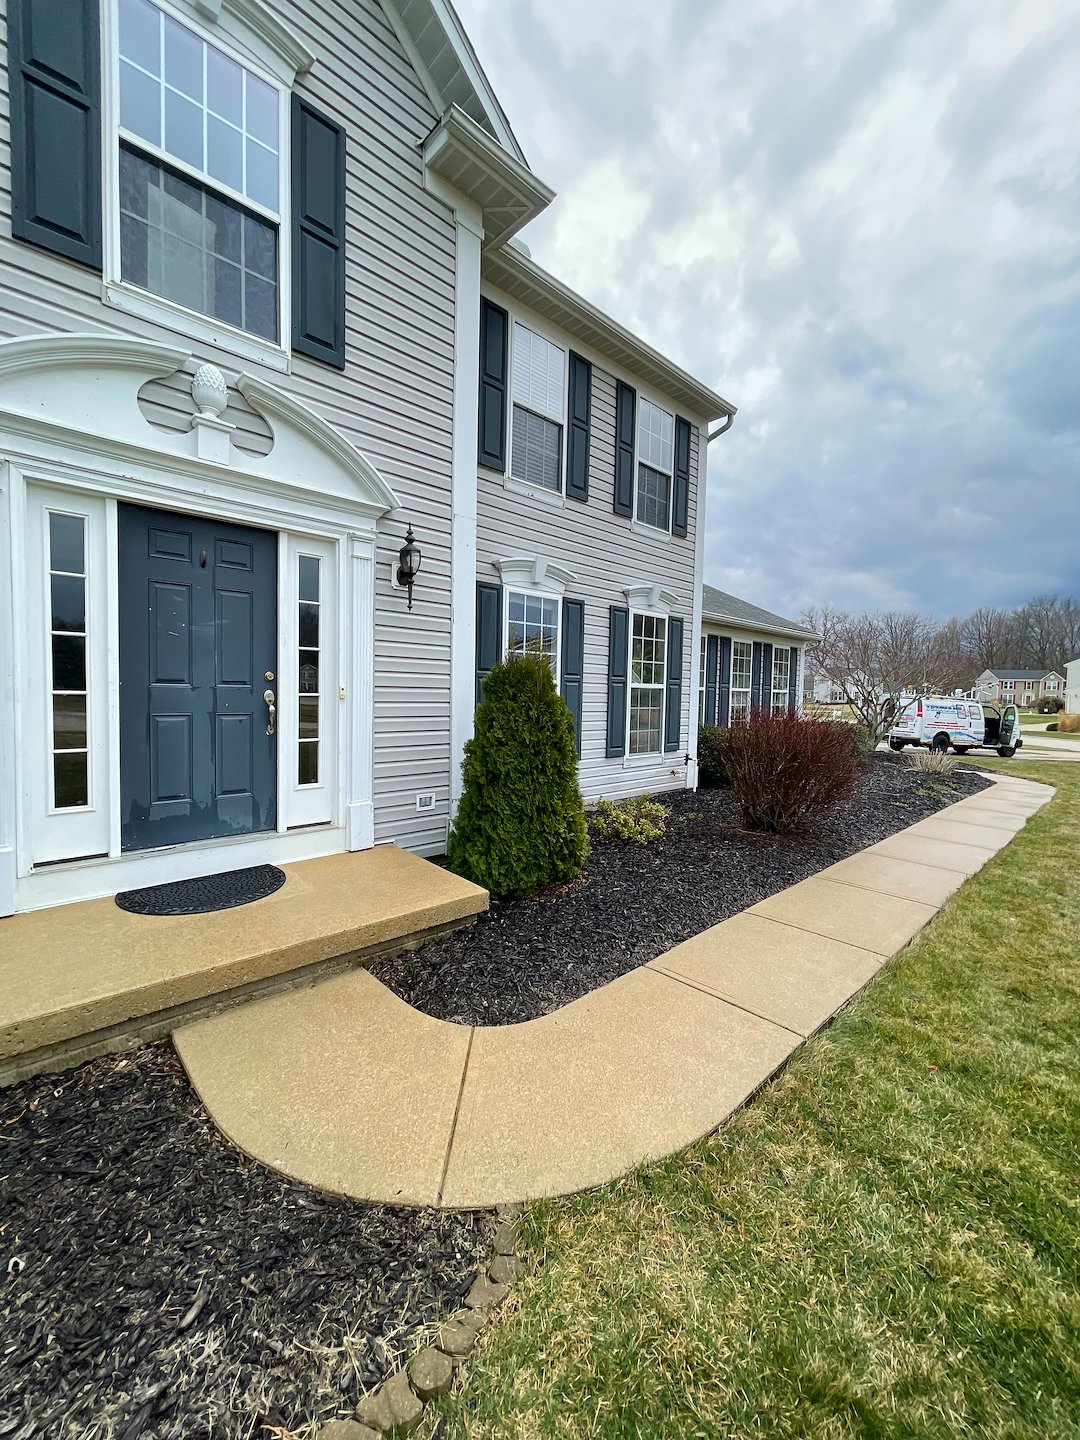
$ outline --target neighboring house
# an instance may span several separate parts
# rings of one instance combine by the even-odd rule
[[[511,238],[554,197],[529,166],[447,0],[271,0],[7,0],[0,236],[0,652],[0,914],[266,861],[282,862],[394,841],[423,855],[443,851],[482,674],[509,648],[544,649],[576,720],[585,794],[617,794],[693,784],[703,506],[708,426],[734,408],[541,270]],[[399,585],[399,556],[411,525],[423,558],[412,588]]]
[[[1046,696],[1064,695],[1066,678],[1058,672],[1039,669],[994,668],[985,670],[976,680],[975,692],[981,700],[1028,707],[1035,705]]]
[[[699,655],[699,723],[724,725],[757,709],[777,713],[802,710],[802,674],[806,644],[820,638],[812,630],[706,584],[702,588],[702,637]]]
[[[1068,662],[1066,669],[1066,677],[1064,695],[1066,712],[1072,714],[1080,713],[1080,656]]]

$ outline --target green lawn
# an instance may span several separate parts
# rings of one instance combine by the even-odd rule
[[[943,910],[932,926],[714,1138],[589,1195],[530,1206],[522,1227],[535,1264],[467,1370],[464,1389],[442,1405],[444,1435],[464,1440],[591,1436],[623,1440],[857,1436],[896,1440],[983,1436],[995,1440],[1077,1440],[1080,1425],[1080,767],[988,761],[1009,773],[1058,785],[1055,801]]]

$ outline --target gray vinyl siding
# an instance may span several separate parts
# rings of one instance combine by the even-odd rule
[[[585,799],[616,798],[685,787],[693,665],[692,644],[695,583],[695,541],[699,496],[698,473],[699,417],[685,415],[693,422],[687,537],[679,538],[648,529],[613,513],[616,377],[642,390],[631,373],[614,374],[596,354],[541,321],[537,327],[593,362],[588,503],[566,499],[561,506],[544,497],[508,488],[502,475],[481,468],[478,481],[477,579],[500,582],[495,560],[534,554],[569,568],[577,578],[564,593],[585,603],[584,675],[580,780]],[[658,582],[677,597],[669,612],[684,619],[681,738],[679,751],[645,762],[606,757],[606,734],[609,606],[626,604],[624,585]],[[527,325],[530,313],[486,285],[483,292]],[[647,386],[643,393],[677,414],[680,407]]]
[[[242,370],[259,375],[318,410],[370,459],[401,499],[402,510],[380,521],[376,579],[374,761],[376,838],[432,854],[444,849],[449,799],[450,651],[450,557],[455,235],[452,214],[424,190],[419,143],[438,118],[376,0],[268,0],[269,8],[305,39],[317,59],[296,90],[347,129],[346,371],[341,373],[294,354],[288,375],[123,312],[104,302],[100,275],[11,238],[9,136],[6,69],[0,83],[0,336],[85,330],[127,333],[192,349],[188,372],[206,360],[220,367],[230,385],[230,407],[224,418],[239,425],[238,446],[265,454],[269,430],[232,387]],[[143,407],[150,422],[172,430],[184,429],[191,404],[176,380],[144,386]],[[423,549],[423,571],[410,614],[403,594],[390,588],[391,565],[411,518]],[[435,792],[435,813],[416,813],[416,793]]]

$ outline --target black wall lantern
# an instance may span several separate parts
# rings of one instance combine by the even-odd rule
[[[405,543],[399,551],[398,564],[396,575],[397,585],[408,590],[408,610],[412,610],[412,594],[414,582],[421,566],[422,556],[420,548],[416,543],[411,524],[407,530]]]

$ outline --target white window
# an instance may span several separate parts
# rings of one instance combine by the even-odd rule
[[[298,710],[297,785],[317,785],[320,778],[320,763],[321,711],[323,694],[321,656],[323,633],[321,608],[322,598],[321,572],[322,564],[319,556],[302,554],[298,558]]]
[[[662,752],[664,703],[666,672],[666,618],[635,612],[632,616],[631,643],[631,680],[629,702],[629,755],[658,754]]]
[[[752,646],[750,642],[734,641],[732,645],[730,703],[730,718],[748,717],[750,713],[751,701]]]
[[[790,703],[789,685],[790,681],[791,650],[786,647],[775,647],[773,651],[771,710],[773,714],[787,713]]]
[[[48,511],[49,597],[52,781],[52,809],[56,811],[87,807],[91,801],[89,791],[86,519],[82,515]]]
[[[703,635],[701,641],[699,691],[699,724],[705,724],[705,698],[707,663],[707,638]]]
[[[560,603],[557,598],[526,592],[506,591],[506,611],[507,615],[505,645],[505,654],[543,654],[548,660],[554,675],[558,677],[559,645],[559,621]]]
[[[120,281],[275,344],[281,341],[284,129],[286,110],[283,91],[148,0],[119,0],[119,98],[117,170]]]
[[[674,416],[643,397],[639,403],[637,485],[635,515],[638,521],[665,531],[670,530],[674,442]]]
[[[566,399],[565,350],[516,321],[513,326],[512,357],[512,420],[510,473],[513,477],[555,492],[561,491],[564,414]]]

